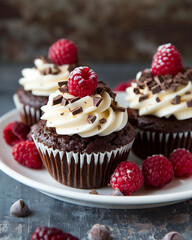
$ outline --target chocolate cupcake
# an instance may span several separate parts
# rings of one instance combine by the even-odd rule
[[[135,155],[144,160],[148,156],[155,154],[162,154],[168,157],[173,150],[177,148],[185,148],[192,152],[192,68],[183,68],[174,75],[166,73],[165,75],[159,74],[155,76],[153,69],[147,69],[138,73],[134,82],[133,82],[131,87],[127,88],[129,107],[128,112],[129,120],[138,132],[132,149]],[[163,45],[169,49],[171,45],[166,44],[169,46]]]
[[[47,103],[49,95],[57,90],[57,84],[59,81],[63,81],[68,79],[70,71],[77,66],[76,62],[77,56],[77,49],[75,45],[71,41],[69,42],[75,46],[76,52],[72,51],[73,59],[74,63],[68,63],[63,59],[59,61],[60,66],[56,63],[57,58],[51,60],[46,58],[42,57],[35,59],[33,68],[27,68],[22,70],[23,77],[19,80],[21,86],[13,96],[14,102],[18,111],[21,121],[30,126],[38,122],[42,114],[41,107]],[[67,61],[69,56],[70,52],[67,56]],[[70,41],[66,39],[67,43]],[[58,53],[60,50],[58,48]]]
[[[128,122],[128,115],[126,109],[119,106],[115,99],[115,95],[107,85],[101,81],[97,83],[97,77],[95,73],[87,67],[81,67],[75,69],[70,75],[68,84],[64,83],[59,83],[60,87],[58,91],[50,95],[48,103],[42,109],[44,112],[42,119],[35,127],[33,131],[33,137],[45,167],[53,178],[63,184],[71,187],[82,188],[98,188],[106,185],[110,182],[110,177],[117,165],[122,161],[126,160],[130,151],[136,132]],[[85,88],[81,86],[81,98],[77,94],[72,95],[76,90],[74,85],[74,81],[69,80],[73,78],[77,81],[85,83]],[[93,89],[89,83],[89,80],[95,83]],[[91,88],[93,93],[86,94]]]

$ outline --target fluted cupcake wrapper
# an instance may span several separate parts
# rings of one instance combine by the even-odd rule
[[[59,182],[63,184],[71,187],[88,189],[93,188],[97,188],[102,187],[106,185],[110,182],[110,177],[117,166],[121,162],[127,160],[133,141],[126,145],[122,147],[116,149],[109,152],[100,153],[93,153],[89,154],[85,153],[76,153],[72,151],[66,152],[61,151],[50,148],[39,142],[34,139],[34,141],[37,147],[45,167],[53,178]]]
[[[31,126],[35,124],[39,121],[42,114],[42,113],[41,109],[36,109],[33,107],[28,106],[30,105],[25,105],[19,101],[17,94],[14,94],[13,99],[16,107],[19,114],[20,118],[21,121],[29,126]]]
[[[164,154],[168,159],[171,153],[172,153],[174,149],[180,148],[184,148],[190,150],[188,151],[192,151],[192,131],[181,132],[173,133],[160,133],[156,132],[139,130],[134,142],[132,149],[135,155],[142,159],[144,159],[149,156],[156,154]]]

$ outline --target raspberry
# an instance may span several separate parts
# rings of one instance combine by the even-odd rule
[[[157,187],[161,188],[170,183],[173,177],[173,169],[171,164],[167,158],[162,155],[154,155],[152,156],[147,158],[143,163],[142,170],[143,170],[144,178],[144,184],[147,186]]]
[[[53,44],[51,46],[49,49],[48,57],[53,63],[61,65],[66,64],[72,64],[76,62],[77,60],[77,48],[75,44],[71,41],[67,39],[61,39],[59,40]]]
[[[53,228],[47,227],[37,227],[34,233],[32,234],[31,239],[32,240],[80,240],[76,237],[75,237],[68,233],[64,233],[62,230],[52,227]]]
[[[128,80],[130,81],[120,83],[112,90],[115,91],[125,91],[126,89],[127,88],[131,86],[131,83],[135,80]]]
[[[171,163],[173,167],[174,173],[176,177],[188,177],[192,175],[192,155],[188,150],[184,149],[176,149],[175,152],[174,150],[170,156],[169,160]]]
[[[19,163],[30,168],[33,168],[38,169],[42,168],[42,162],[37,149],[34,142],[28,140],[26,141],[25,141],[18,143],[14,146],[12,150],[12,154],[15,160]]]
[[[141,188],[143,184],[144,180],[143,174],[139,167],[134,163],[133,162],[125,161],[119,164],[111,177],[110,183],[111,183],[113,189],[117,188],[125,195],[129,195],[134,192]]]
[[[95,72],[91,69],[88,67],[77,67],[70,73],[67,86],[68,86],[69,93],[75,96],[80,97],[84,97],[92,94],[96,91],[97,83],[97,76]]]
[[[182,63],[180,55],[178,51],[174,46],[169,43],[170,44],[165,44],[158,47],[157,51],[154,56],[151,68],[152,68],[152,72],[155,76],[161,74],[159,75],[163,75],[170,74],[174,76],[175,75],[182,70]]]
[[[13,146],[18,143],[27,139],[27,134],[29,133],[30,129],[27,125],[21,122],[16,121],[9,123],[3,130],[3,136],[7,144]]]

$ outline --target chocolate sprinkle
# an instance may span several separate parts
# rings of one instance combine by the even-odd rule
[[[171,103],[174,105],[179,104],[181,100],[181,97],[177,95],[176,97],[175,95],[175,97]]]
[[[72,114],[72,115],[76,115],[82,112],[83,112],[83,111],[82,107],[76,107],[75,109],[71,110]]]
[[[97,97],[93,97],[93,105],[97,107],[98,107],[103,99],[104,98]]]
[[[149,96],[149,94],[144,94],[146,95],[141,95],[139,98],[139,102],[146,100]]]
[[[102,124],[106,122],[107,122],[106,118],[103,118],[98,121]]]
[[[97,117],[92,115],[88,115],[87,119],[88,123],[92,124],[94,121],[95,123],[95,121]]]
[[[59,95],[54,98],[53,99],[53,103],[51,104],[56,105],[62,102],[63,96],[61,95]]]
[[[187,105],[188,108],[192,107],[192,99],[190,99],[186,101]]]

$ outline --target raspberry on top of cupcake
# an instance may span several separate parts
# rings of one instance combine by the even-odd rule
[[[172,44],[166,44],[159,47],[155,55],[154,56],[151,69],[147,69],[138,73],[135,82],[133,82],[131,87],[126,90],[128,94],[127,99],[129,102],[129,107],[133,109],[137,109],[140,116],[149,115],[157,116],[159,118],[163,117],[168,118],[172,115],[177,119],[180,120],[192,118],[192,69],[183,67],[179,52],[177,50]]]
[[[40,119],[47,120],[46,127],[55,127],[57,134],[70,135],[77,134],[82,137],[89,137],[95,135],[105,136],[115,131],[121,130],[127,123],[128,118],[126,109],[119,106],[115,99],[115,95],[106,84],[101,81],[97,82],[97,76],[94,71],[86,67],[78,67],[70,75],[68,81],[59,83],[59,90],[50,95],[47,105],[43,106],[42,109],[44,113]]]

